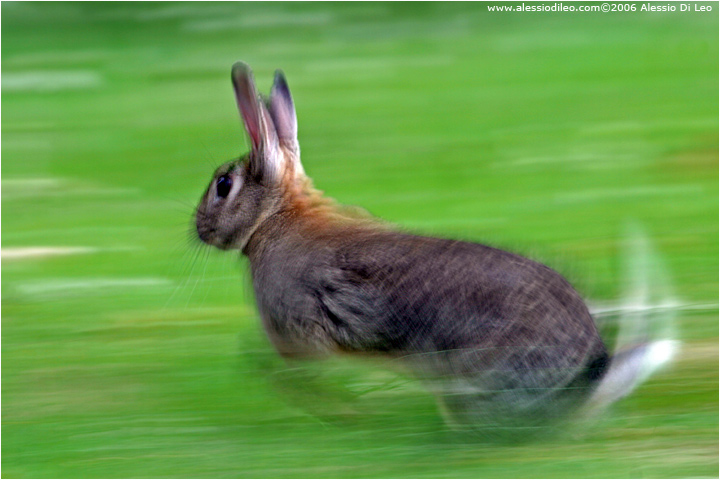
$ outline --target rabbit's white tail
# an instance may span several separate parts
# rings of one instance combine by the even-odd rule
[[[614,313],[618,315],[619,320],[616,344],[608,369],[586,404],[586,413],[597,414],[609,405],[630,393],[662,366],[670,361],[679,348],[679,343],[675,338],[674,319],[677,303],[673,298],[669,277],[662,264],[658,255],[654,253],[649,242],[637,226],[628,227],[627,244],[624,255],[624,277],[627,282],[625,300],[620,308],[599,310],[595,311],[596,316]]]

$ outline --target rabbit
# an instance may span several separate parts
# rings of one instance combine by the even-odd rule
[[[255,297],[264,330],[275,349],[285,358],[314,358],[339,353],[378,355],[398,360],[431,386],[454,421],[466,424],[489,422],[502,423],[503,419],[522,414],[523,421],[561,415],[586,403],[613,369],[612,384],[603,388],[605,398],[617,399],[633,389],[649,347],[644,344],[620,356],[624,361],[614,362],[582,297],[558,272],[526,257],[481,244],[403,233],[364,213],[341,207],[314,188],[301,163],[295,107],[284,74],[277,70],[268,99],[258,94],[250,67],[240,61],[232,67],[231,76],[237,105],[252,146],[249,154],[218,167],[195,212],[196,228],[200,241],[223,250],[238,250],[249,259]]]

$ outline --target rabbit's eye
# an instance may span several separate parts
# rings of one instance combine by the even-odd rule
[[[232,177],[224,175],[218,178],[216,186],[217,196],[221,198],[226,198],[230,192],[233,184]]]

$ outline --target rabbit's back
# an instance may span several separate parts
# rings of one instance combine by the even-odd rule
[[[577,292],[558,273],[543,265],[520,256],[480,244],[417,236],[365,227],[305,230],[279,236],[266,236],[276,239],[249,253],[257,301],[270,337],[282,353],[322,353],[333,350],[381,353],[403,358],[422,374],[430,376],[470,378],[487,390],[548,387],[569,384],[594,360],[607,355],[587,308]]]

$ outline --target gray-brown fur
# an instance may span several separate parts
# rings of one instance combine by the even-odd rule
[[[282,356],[318,356],[336,352],[369,353],[400,359],[424,379],[450,395],[445,404],[461,415],[490,404],[532,413],[545,412],[546,405],[574,405],[602,375],[609,357],[582,297],[556,271],[526,258],[480,244],[419,236],[394,231],[386,225],[363,216],[344,213],[313,189],[300,164],[294,108],[283,75],[278,73],[267,105],[257,94],[249,67],[237,63],[232,72],[239,107],[253,146],[248,156],[220,167],[197,209],[197,231],[203,242],[225,249],[239,249],[249,258],[257,304],[268,336]],[[234,185],[223,198],[228,177]]]

